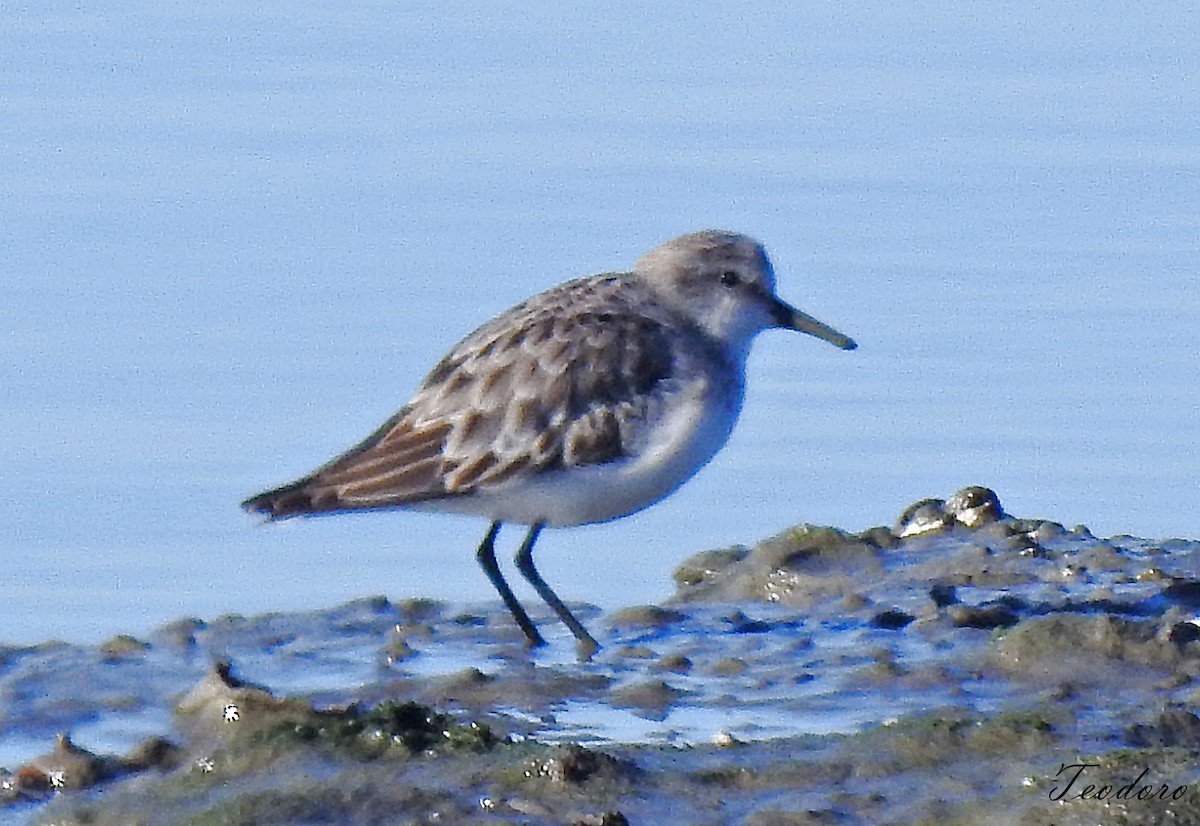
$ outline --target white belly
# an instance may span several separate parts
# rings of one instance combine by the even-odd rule
[[[606,521],[630,514],[662,500],[705,465],[726,442],[740,413],[741,387],[714,388],[706,382],[697,380],[667,399],[659,415],[645,425],[647,429],[636,456],[609,463],[554,470],[512,480],[500,489],[483,491],[458,499],[441,500],[421,506],[426,509],[476,514],[500,521],[561,527]]]

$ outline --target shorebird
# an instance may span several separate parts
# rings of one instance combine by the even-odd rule
[[[776,297],[774,270],[761,244],[745,235],[708,229],[674,238],[641,255],[630,271],[594,275],[562,283],[500,314],[464,338],[429,372],[409,402],[366,439],[303,478],[247,499],[242,507],[277,519],[334,512],[404,508],[478,515],[491,520],[476,559],[532,646],[545,642],[499,571],[493,545],[503,522],[523,524],[529,529],[514,558],[517,569],[574,635],[587,656],[600,646],[538,573],[531,553],[542,528],[603,522],[632,514],[666,497],[703,467],[729,439],[744,397],[744,369],[753,337],[766,328],[783,328],[813,335],[848,351],[856,342]]]

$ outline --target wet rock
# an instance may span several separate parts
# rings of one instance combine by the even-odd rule
[[[608,616],[608,623],[619,630],[651,629],[663,629],[682,621],[686,617],[682,612],[653,605],[639,605],[622,608]]]
[[[752,552],[770,566],[790,569],[835,567],[847,560],[857,562],[876,559],[875,549],[852,535],[835,528],[824,526],[803,525],[785,531],[758,544]]]
[[[899,678],[903,677],[909,672],[898,661],[895,652],[887,648],[878,648],[872,654],[872,662],[868,665],[861,667],[847,678],[847,684],[858,687],[890,685]]]
[[[958,491],[945,502],[945,513],[953,518],[956,523],[969,528],[975,528],[1002,519],[1005,515],[997,495],[993,490],[980,486],[969,486]]]
[[[1161,634],[1156,623],[1148,620],[1135,620],[1107,615],[1054,614],[1025,619],[1014,626],[996,643],[994,654],[998,663],[1007,669],[1048,675],[1063,673],[1078,681],[1089,675],[1095,680],[1111,679],[1105,660],[1122,661],[1168,669],[1180,660],[1179,649]]]
[[[13,660],[21,656],[24,650],[21,646],[13,646],[0,643],[0,669],[8,664]]]
[[[913,575],[935,580],[942,586],[968,586],[988,588],[1004,588],[1038,582],[1038,572],[1028,560],[1017,556],[998,552],[987,545],[970,541],[954,542],[924,537],[919,537],[909,543],[929,543],[930,547],[921,549],[923,561],[914,566]]]
[[[196,635],[207,628],[207,624],[202,620],[195,618],[183,618],[169,623],[159,628],[153,635],[153,639],[169,648],[180,651],[188,650],[196,646]]]
[[[543,710],[566,699],[582,699],[601,695],[613,683],[613,678],[597,671],[580,669],[568,670],[547,669],[531,670],[527,663],[518,663],[509,668],[499,669],[493,673],[485,673],[474,667],[469,667],[441,677],[434,677],[421,681],[415,690],[415,698],[426,704],[437,707],[449,706],[482,712],[497,706],[535,710]],[[648,658],[656,656],[651,652]]]
[[[842,611],[848,614],[854,613],[861,610],[872,604],[870,599],[862,593],[856,592],[852,592],[843,594],[839,602]]]
[[[1183,605],[1191,607],[1200,607],[1200,580],[1182,578],[1172,580],[1163,590],[1163,595]]]
[[[723,657],[715,662],[712,668],[712,672],[719,676],[730,676],[740,674],[747,670],[748,664],[745,659],[738,657]]]
[[[618,706],[635,708],[648,713],[657,718],[662,716],[663,712],[680,698],[686,694],[684,690],[671,686],[664,681],[652,679],[638,682],[618,688],[611,692],[612,703]]]
[[[845,818],[840,814],[832,810],[788,811],[771,808],[752,813],[742,822],[743,826],[830,826],[844,822]]]
[[[982,486],[968,486],[958,491],[946,500],[932,498],[920,500],[907,507],[898,518],[894,532],[899,537],[906,538],[950,529],[956,526],[972,529],[977,529],[1005,519],[1005,514],[995,491]]]
[[[428,624],[442,618],[445,613],[445,603],[436,600],[425,598],[412,598],[401,600],[393,605],[400,624],[414,624],[419,623]]]
[[[1156,567],[1150,567],[1140,571],[1133,577],[1134,581],[1141,582],[1169,582],[1173,579],[1161,569]],[[1186,599],[1181,602],[1187,603]]]
[[[786,788],[791,796],[803,790],[812,790],[826,784],[841,785],[855,773],[855,762],[861,763],[856,743],[850,749],[849,761],[843,760],[847,755],[825,755],[826,759],[815,762],[805,760],[793,749],[780,750],[772,749],[762,756],[766,759],[751,765],[735,759],[755,746],[748,744],[731,752],[735,760],[719,765],[711,766],[692,772],[694,795],[709,787],[723,799],[733,793],[745,791],[758,796],[763,793]]]
[[[734,611],[725,618],[725,622],[729,624],[731,630],[737,634],[756,634],[769,632],[772,628],[771,623],[749,617],[743,611]]]
[[[887,550],[897,547],[900,543],[900,538],[885,526],[878,526],[866,530],[858,534],[858,538],[864,542],[880,550]]]
[[[1019,615],[1009,605],[1001,603],[995,603],[986,605],[976,606],[957,604],[951,605],[946,608],[947,615],[955,626],[982,629],[991,629],[1015,625],[1020,619]]]
[[[1059,523],[1050,521],[1043,521],[1033,533],[1032,538],[1039,544],[1048,543],[1066,536],[1068,533],[1067,529]]]
[[[272,726],[284,721],[305,718],[313,714],[312,705],[299,699],[277,698],[264,688],[244,681],[234,676],[229,662],[220,660],[180,701],[175,708],[177,723],[189,740],[208,741]]]
[[[90,788],[123,775],[152,768],[167,772],[180,764],[182,750],[160,737],[150,738],[132,749],[127,756],[99,755],[78,746],[65,734],[59,734],[53,749],[28,761],[11,774],[0,771],[0,802],[12,802],[23,799],[45,799],[48,795]]]
[[[413,754],[442,749],[460,751],[481,752],[493,748],[499,741],[488,726],[477,721],[458,723],[448,715],[436,712],[427,706],[410,701],[386,701],[365,711],[352,709],[340,714],[325,714],[319,719],[326,731],[345,742],[385,741],[391,746],[399,745]]]
[[[21,790],[40,791],[53,791],[88,788],[112,773],[114,769],[112,761],[77,746],[64,734],[60,734],[52,750],[29,761],[16,772],[17,784]]]
[[[659,654],[652,648],[643,644],[627,644],[619,647],[616,652],[622,659],[641,660],[651,660],[656,658]]]
[[[884,629],[895,630],[901,629],[905,627],[915,619],[912,615],[898,609],[889,609],[878,613],[873,616],[871,620],[871,624],[876,627]]]
[[[958,711],[945,714],[919,714],[888,723],[869,730],[856,737],[855,754],[875,753],[870,767],[861,767],[858,771],[875,772],[909,771],[916,767],[932,768],[955,765],[964,760],[980,760],[985,755],[996,755],[1008,760],[1024,755],[1037,755],[1052,747],[1058,739],[1053,717],[1038,708],[989,715],[969,714]]]
[[[373,595],[351,600],[319,619],[310,613],[310,617],[328,628],[331,633],[340,636],[346,636],[370,633],[377,634],[404,621],[403,613],[384,595]],[[427,602],[434,606],[433,601],[421,601],[416,602]]]
[[[452,617],[452,622],[456,625],[462,627],[471,627],[478,628],[487,627],[492,622],[499,623],[504,618],[500,617],[495,617],[490,623],[489,618],[477,612],[471,611],[463,611]]]
[[[474,667],[468,667],[435,680],[429,695],[440,703],[453,704],[474,708],[480,707],[494,701],[498,695],[496,678]]]
[[[936,583],[930,587],[929,596],[937,607],[942,608],[957,603],[958,599],[955,586],[948,583]]]
[[[124,767],[130,771],[141,771],[149,769],[155,769],[164,771],[176,768],[186,760],[186,750],[163,737],[150,737],[137,744],[124,758]]]
[[[148,643],[138,640],[133,636],[122,634],[112,638],[100,644],[99,650],[104,659],[110,661],[142,653],[151,647]]]
[[[942,530],[953,525],[953,516],[945,511],[945,500],[931,498],[921,500],[908,506],[899,516],[894,531],[897,536],[905,538]]]
[[[1097,542],[1080,552],[1071,563],[1082,569],[1093,573],[1123,571],[1128,567],[1129,560],[1117,547],[1105,542]]]
[[[544,778],[556,783],[571,785],[577,785],[601,780],[610,782],[627,780],[636,770],[630,762],[620,760],[604,752],[575,745],[569,745],[555,749],[549,757],[535,762],[528,774],[532,777]]]
[[[401,633],[398,626],[390,632],[383,649],[383,654],[389,664],[402,662],[418,655],[419,652],[410,645],[407,638],[407,634]]]
[[[998,550],[1004,550],[1015,553],[1040,549],[1036,536],[1041,523],[1037,520],[1015,519],[1011,516],[1007,516],[1003,519],[986,523],[975,530],[973,536],[978,541],[995,544]]]
[[[629,822],[621,812],[606,812],[599,815],[586,815],[574,821],[572,826],[630,826]]]
[[[740,741],[727,731],[719,731],[714,734],[712,741],[713,745],[723,748],[731,748],[740,744]]]
[[[375,761],[421,755],[486,752],[500,742],[487,725],[478,721],[459,722],[450,716],[413,701],[386,700],[368,708],[352,705],[346,708],[316,710],[297,701],[286,708],[273,708],[273,719],[261,721],[257,728],[233,728],[216,743],[211,738],[188,740],[187,747],[200,774],[213,775],[213,782],[220,782],[222,778],[269,771],[282,760],[300,760],[305,754],[320,753],[325,761]]]
[[[685,559],[674,571],[673,578],[679,586],[689,586],[698,585],[743,559],[749,554],[749,548],[739,545],[733,547],[703,551]]]
[[[1028,709],[1002,712],[981,717],[967,732],[966,746],[969,750],[980,753],[1002,755],[1039,753],[1050,749],[1059,738],[1051,714],[1059,714],[1056,710],[1047,711],[1037,708]]]
[[[1177,645],[1183,646],[1195,641],[1200,640],[1200,626],[1194,621],[1188,621],[1172,624],[1168,633],[1168,639],[1173,643]]]
[[[1136,747],[1180,747],[1194,749],[1200,748],[1200,717],[1189,711],[1178,709],[1162,711],[1151,724],[1134,724],[1126,731],[1130,744]]]
[[[688,560],[680,568],[690,573],[686,577],[675,576],[680,585],[674,598],[678,601],[738,601],[749,599],[806,607],[816,600],[855,591],[863,577],[877,574],[881,569],[878,549],[851,534],[833,528],[803,525],[789,530],[761,542],[746,555],[717,570]],[[698,579],[694,573],[702,569],[712,572]]]
[[[434,638],[435,634],[434,625],[444,618],[445,606],[438,601],[427,599],[408,599],[392,606],[396,620],[389,632],[387,648],[385,655],[393,662],[401,661],[413,655],[417,650],[411,641],[426,641]],[[455,618],[455,622],[461,625],[470,625],[472,621],[462,614]]]
[[[656,663],[656,667],[660,670],[676,673],[687,673],[691,671],[693,666],[692,660],[680,653],[663,655]]]

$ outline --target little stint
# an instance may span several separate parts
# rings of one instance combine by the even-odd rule
[[[464,338],[428,374],[410,401],[365,440],[303,478],[247,499],[242,506],[275,519],[354,510],[409,508],[484,516],[492,522],[477,552],[478,561],[532,646],[544,641],[498,569],[493,547],[502,522],[530,526],[514,560],[518,570],[575,636],[587,656],[599,645],[538,573],[531,552],[542,528],[603,522],[634,513],[666,497],[705,465],[728,440],[744,396],[744,370],[752,338],[766,328],[786,328],[815,336],[845,350],[855,349],[854,341],[776,297],[774,270],[761,244],[744,235],[710,229],[677,237],[645,253],[628,272],[600,274],[562,283],[506,311]]]

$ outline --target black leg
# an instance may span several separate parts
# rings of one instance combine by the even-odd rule
[[[525,579],[530,583],[545,602],[550,606],[579,642],[587,658],[598,649],[599,645],[583,626],[566,607],[540,575],[534,565],[532,557],[532,548],[543,526],[535,523],[531,528],[515,556],[516,566]]]
[[[495,521],[491,525],[487,534],[477,551],[477,559],[492,584],[498,592],[514,619],[526,636],[531,646],[544,645],[544,640],[525,611],[519,603],[501,574],[495,558],[494,544],[501,525],[500,521]]]

